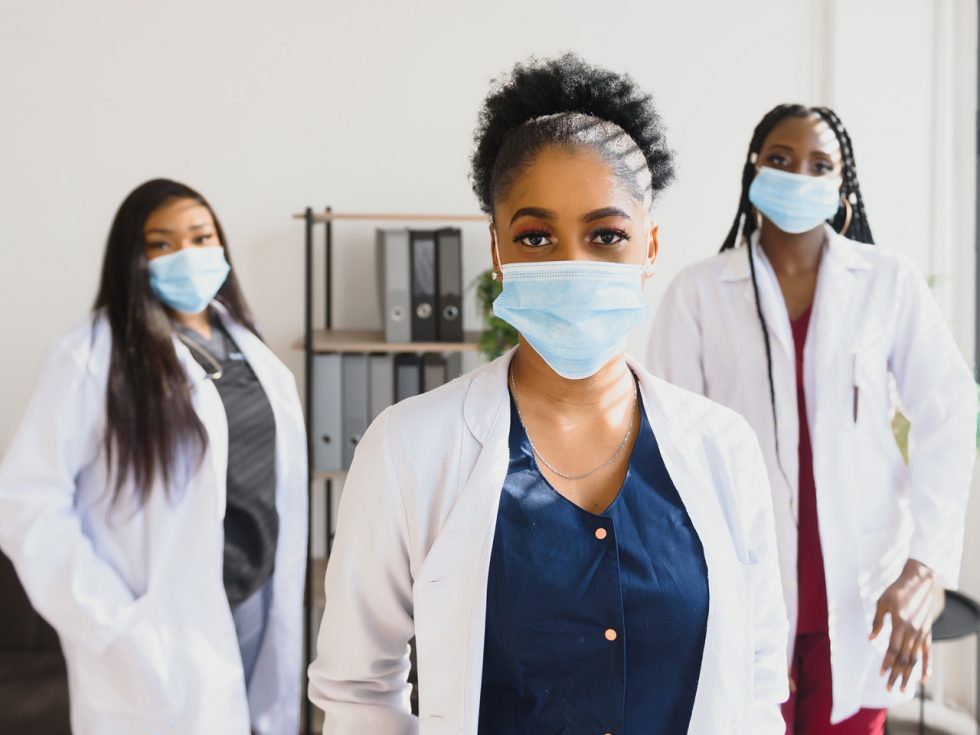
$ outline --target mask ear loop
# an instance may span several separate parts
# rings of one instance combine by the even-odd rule
[[[494,223],[491,217],[490,224],[492,241],[494,254],[496,255],[496,262],[492,264],[492,271],[491,278],[495,281],[502,281],[502,273],[498,273],[498,264],[502,271],[502,264],[499,252],[499,248],[496,235],[494,229]]]

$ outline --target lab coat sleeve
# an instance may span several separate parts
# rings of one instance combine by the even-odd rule
[[[746,463],[742,474],[744,478],[740,494],[743,499],[743,517],[755,568],[749,573],[754,639],[753,720],[751,732],[781,735],[786,731],[779,705],[789,697],[787,665],[788,623],[779,568],[775,526],[768,476],[762,453],[755,434],[743,420]]]
[[[706,394],[702,357],[702,333],[699,319],[695,277],[689,270],[678,275],[668,288],[658,308],[650,335],[647,356],[647,368],[655,375],[671,383],[701,395]]]
[[[309,697],[325,714],[324,735],[371,733],[375,735],[416,735],[419,721],[410,713],[408,676],[409,666],[408,642],[413,634],[412,585],[406,512],[392,461],[387,436],[390,408],[373,422],[359,444],[343,490],[337,531],[325,577],[325,607],[317,644],[317,656],[309,669]]]
[[[890,355],[889,367],[896,381],[903,410],[910,421],[908,478],[911,512],[914,526],[909,557],[928,565],[946,588],[957,587],[962,555],[966,509],[976,452],[977,400],[973,378],[926,282],[909,264],[899,272],[899,306],[895,342]]]
[[[131,621],[137,608],[131,591],[113,567],[97,553],[75,508],[76,474],[96,456],[102,439],[105,392],[87,366],[87,350],[79,347],[75,339],[60,342],[45,361],[24,416],[0,467],[0,547],[12,562],[33,606],[61,636],[100,655]]]

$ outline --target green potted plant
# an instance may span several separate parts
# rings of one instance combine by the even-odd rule
[[[511,325],[495,316],[492,310],[492,303],[501,292],[502,286],[499,280],[494,280],[492,269],[487,269],[474,280],[470,287],[476,289],[478,307],[483,321],[483,328],[478,345],[479,352],[488,360],[495,359],[517,344],[517,332]]]

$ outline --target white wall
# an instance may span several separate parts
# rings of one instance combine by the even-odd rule
[[[797,5],[774,0],[743,2],[530,3],[507,0],[490,3],[250,2],[18,2],[2,0],[0,24],[0,215],[0,291],[3,397],[0,407],[0,448],[9,440],[43,351],[53,338],[83,317],[93,299],[105,236],[114,210],[132,187],[149,177],[168,176],[184,180],[208,196],[224,222],[246,292],[278,353],[299,373],[302,361],[289,347],[301,330],[302,227],[289,216],[307,205],[350,211],[478,212],[467,178],[473,125],[489,80],[532,52],[543,55],[571,49],[615,69],[628,70],[656,95],[679,155],[679,180],[660,206],[664,248],[656,297],[675,269],[715,250],[736,207],[739,168],[752,127],[761,113],[780,100],[811,98],[813,56]],[[371,255],[372,225],[338,224],[336,326],[377,326]],[[468,270],[472,275],[487,264],[485,225],[466,227]]]
[[[274,348],[299,375],[301,356],[290,348],[302,328],[302,227],[289,216],[307,205],[347,211],[478,211],[466,178],[473,123],[490,79],[524,56],[574,50],[613,69],[627,70],[655,94],[678,155],[678,181],[657,207],[664,249],[650,300],[654,303],[679,267],[716,251],[736,208],[740,168],[752,128],[768,107],[786,100],[836,105],[852,133],[872,227],[883,246],[909,252],[927,272],[945,277],[938,293],[965,349],[973,351],[973,112],[975,104],[976,7],[972,0],[729,0],[613,2],[356,2],[284,0],[269,2],[72,2],[0,0],[0,309],[5,317],[0,324],[0,450],[10,440],[43,351],[53,338],[83,317],[94,296],[103,245],[113,212],[128,191],[145,179],[163,175],[185,181],[208,195],[224,223],[245,290]],[[372,225],[337,224],[336,326],[378,326],[380,317],[373,297]],[[485,225],[465,227],[468,276],[487,266]],[[966,587],[980,593],[980,569],[970,564]],[[646,333],[636,334],[631,345],[641,355]],[[466,315],[469,328],[478,326],[471,305]]]

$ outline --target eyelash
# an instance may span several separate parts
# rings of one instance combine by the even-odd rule
[[[148,243],[148,247],[155,250],[168,249],[172,247],[169,242],[161,241],[153,242]],[[209,234],[197,236],[193,241],[196,245],[203,245],[213,238],[213,233],[209,233]]]
[[[779,166],[785,165],[789,161],[786,157],[778,154],[774,154],[767,157],[767,162]],[[832,172],[833,168],[830,164],[819,160],[814,166],[822,173],[828,173]]]
[[[627,242],[630,240],[630,236],[623,230],[615,228],[603,228],[593,232],[589,241],[595,242],[597,238],[607,235],[611,235],[620,239],[612,243],[604,243],[600,242],[594,243],[606,247],[613,247],[623,242]]]
[[[551,243],[531,244],[523,241],[532,238],[543,238],[548,239],[552,237],[551,233],[543,230],[534,230],[521,233],[514,238],[514,243],[522,244],[530,248],[540,248],[547,244],[553,244]]]
[[[591,243],[599,245],[603,247],[614,247],[624,241],[630,241],[630,236],[624,231],[617,228],[601,228],[590,233],[589,240]],[[551,233],[541,230],[524,232],[518,235],[514,238],[514,242],[525,245],[530,248],[540,248],[552,243],[541,243],[536,245],[524,242],[531,238],[538,238],[549,239],[552,237]],[[597,239],[607,235],[611,235],[619,239],[615,242],[609,243],[596,242]]]

